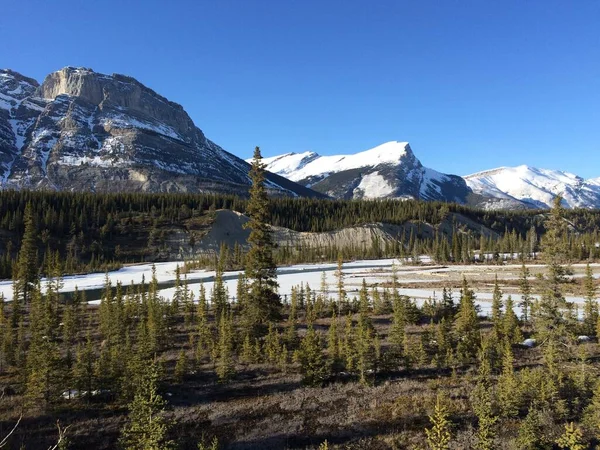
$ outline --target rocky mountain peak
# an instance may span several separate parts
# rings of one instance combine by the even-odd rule
[[[248,164],[207,139],[181,106],[161,96],[132,77],[117,74],[105,75],[87,68],[66,67],[48,75],[41,84],[10,71],[0,71],[0,187],[82,190],[86,191],[221,192],[245,194],[249,186]],[[274,194],[315,196],[315,192],[273,174],[268,174],[268,187]]]
[[[196,128],[182,106],[161,96],[132,77],[118,74],[108,75],[95,72],[91,69],[85,68],[66,67],[58,71],[49,74],[39,88],[38,93],[41,97],[53,100],[62,95],[76,97],[81,101],[90,103],[100,109],[109,108],[126,110],[128,114],[137,116],[141,119],[149,119],[161,122],[178,131],[179,137],[194,132]]]
[[[424,167],[414,154],[408,142],[390,141],[359,153],[322,156],[311,152],[286,154],[265,159],[267,169],[320,192],[336,198],[405,198],[465,202],[470,192],[465,183],[460,177],[443,174]]]

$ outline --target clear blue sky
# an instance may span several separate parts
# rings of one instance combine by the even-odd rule
[[[600,177],[600,1],[596,0],[375,0],[255,0],[135,1],[3,0],[0,18],[0,66],[11,68],[41,81],[46,74],[67,65],[90,67],[99,72],[130,74],[168,98],[181,104],[207,136],[232,153],[249,158],[255,145],[260,145],[265,156],[286,152],[311,150],[324,154],[361,151],[389,140],[407,140],[425,165],[450,173],[465,174],[502,165],[530,164],[534,166],[571,171],[585,177]]]

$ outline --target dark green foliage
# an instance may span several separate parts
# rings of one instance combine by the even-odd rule
[[[311,386],[320,385],[325,380],[329,373],[327,360],[323,354],[321,340],[319,334],[315,332],[313,327],[309,325],[307,332],[300,345],[297,358],[299,361],[304,383]]]
[[[249,328],[256,332],[258,327],[279,318],[281,305],[280,299],[277,293],[276,266],[273,256],[273,241],[268,223],[269,219],[269,199],[267,195],[265,184],[264,166],[259,148],[256,147],[250,174],[252,181],[252,186],[250,190],[250,199],[247,205],[247,212],[249,219],[246,225],[251,230],[248,239],[250,247],[245,259],[245,274],[248,286],[248,291],[245,301],[245,315]]]

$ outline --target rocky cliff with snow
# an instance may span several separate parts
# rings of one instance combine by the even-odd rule
[[[313,152],[299,153],[291,153],[264,159],[268,170],[288,178],[293,181],[335,198],[408,198],[466,203],[471,192],[462,177],[444,174],[423,166],[414,154],[407,142],[397,142],[393,141],[360,153],[345,155],[321,156]]]
[[[0,185],[4,188],[23,188],[90,191],[212,192],[244,193],[250,184],[248,175],[249,165],[209,140],[193,122],[181,106],[166,99],[133,78],[121,75],[104,75],[88,69],[67,67],[47,76],[41,85],[34,80],[9,70],[0,70]],[[267,174],[268,187],[272,192],[287,195],[314,196],[315,192],[274,174]]]

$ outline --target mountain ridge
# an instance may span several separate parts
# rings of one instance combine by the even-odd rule
[[[562,194],[564,206],[571,208],[600,208],[600,177],[586,180],[574,174],[564,171],[545,169],[524,165],[513,167],[505,166],[484,170],[462,177],[442,173],[423,166],[414,154],[408,142],[390,141],[368,150],[346,155],[323,156],[311,151],[299,153],[293,152],[269,157],[264,159],[267,169],[288,177],[292,180],[338,198],[412,198],[428,200],[454,201],[485,209],[545,209],[551,207],[555,195]],[[398,168],[408,162],[412,181],[420,189],[405,188],[403,192],[392,188],[386,189],[385,180],[373,180],[381,174],[377,168],[383,164]],[[322,187],[328,185],[326,180],[333,179],[342,173],[355,170],[353,175],[361,177],[360,183],[366,184],[371,190],[338,193],[334,190],[328,191]],[[467,191],[462,190],[460,196],[452,198],[437,189],[439,181],[445,177],[452,179],[461,178],[465,182]],[[347,166],[347,161],[355,161],[354,165]],[[380,155],[385,150],[390,152],[386,155]],[[339,165],[334,168],[332,162]],[[406,161],[402,158],[407,155]]]
[[[290,153],[264,159],[267,170],[286,176],[294,181],[335,198],[414,198],[426,200],[435,200],[465,203],[470,192],[463,180],[457,176],[444,174],[432,169],[424,167],[414,154],[408,142],[390,141],[359,153],[322,156],[314,152]]]
[[[41,84],[12,70],[0,70],[0,184],[3,188],[102,191],[185,192],[211,192],[244,194],[250,186],[249,164],[210,141],[193,122],[182,106],[163,97],[134,78],[119,74],[107,75],[88,69],[69,66],[47,75]],[[267,187],[273,195],[322,196],[314,191],[271,173],[266,175]]]

